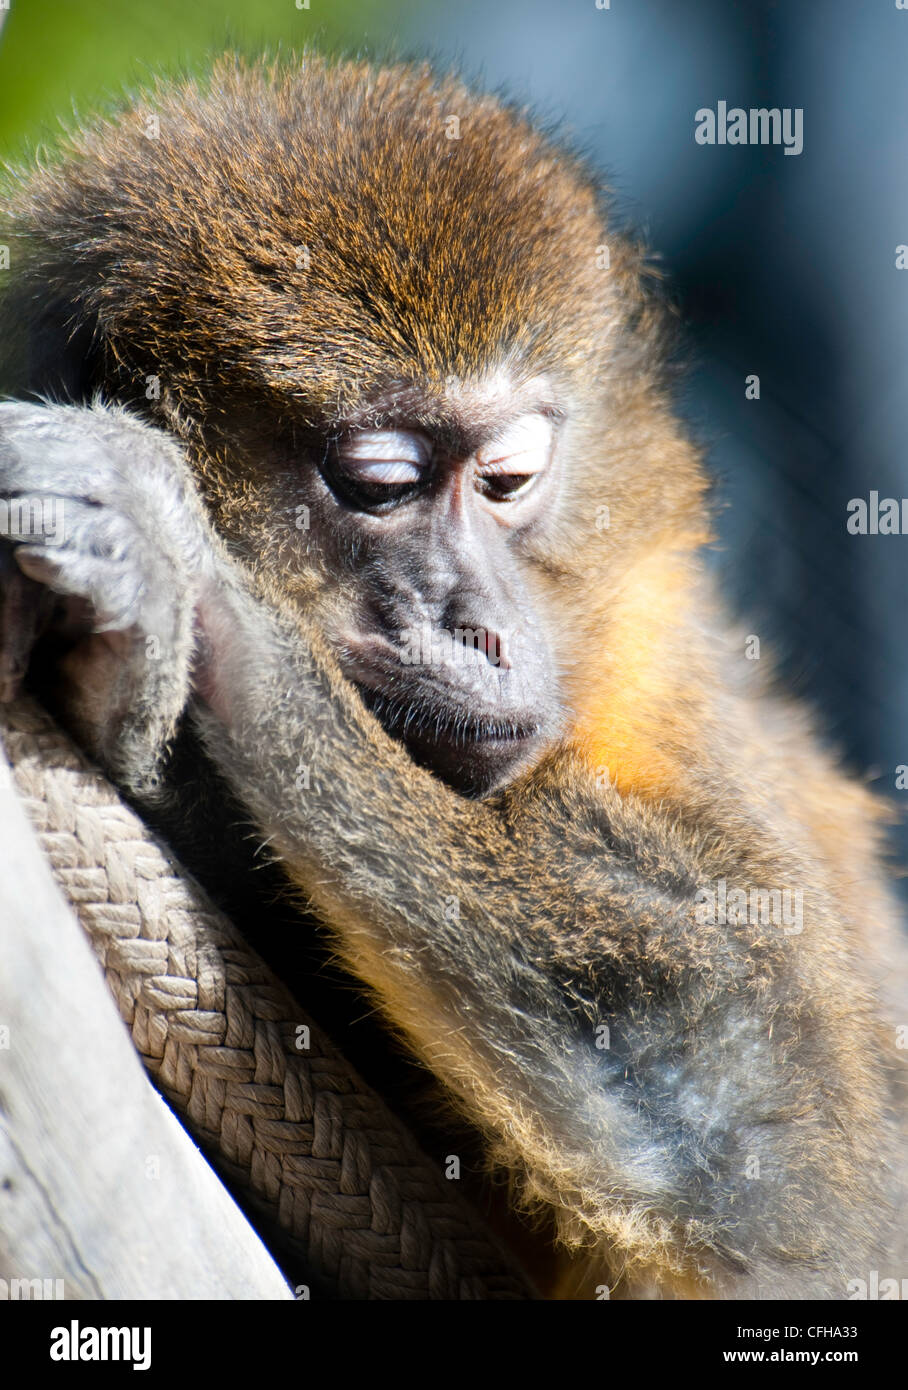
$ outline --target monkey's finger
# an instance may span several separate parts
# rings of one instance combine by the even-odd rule
[[[31,546],[21,546],[16,549],[15,558],[20,570],[31,580],[58,595],[77,601],[77,608],[83,617],[82,626],[97,632],[108,630],[124,630],[137,623],[142,586],[140,577],[132,573],[117,559],[107,559],[96,555],[61,549],[50,550]],[[85,624],[86,605],[91,614],[91,621]]]

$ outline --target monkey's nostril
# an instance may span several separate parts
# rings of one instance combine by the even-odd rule
[[[512,665],[503,634],[484,627],[457,627],[455,631],[455,639],[460,641],[464,646],[484,653],[489,663],[500,669],[510,669]]]

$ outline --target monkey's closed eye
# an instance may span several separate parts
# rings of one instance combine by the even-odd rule
[[[430,440],[418,432],[402,430],[375,430],[361,432],[341,438],[329,452],[326,463],[327,480],[338,495],[352,505],[362,508],[383,507],[403,500],[424,485],[428,477],[432,451]]]

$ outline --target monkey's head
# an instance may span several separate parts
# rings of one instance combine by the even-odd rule
[[[591,665],[609,659],[609,613],[631,568],[668,537],[682,545],[699,529],[702,479],[663,395],[657,349],[661,316],[647,292],[641,251],[609,230],[596,184],[580,163],[533,128],[522,114],[425,69],[333,65],[312,57],[286,67],[221,62],[205,87],[160,88],[115,120],[78,135],[60,167],[27,177],[13,201],[11,234],[25,261],[0,318],[21,369],[13,386],[85,399],[100,390],[179,434],[192,460],[219,529],[271,593],[314,613],[367,704],[418,760],[465,793],[480,794],[511,779],[566,727]]]

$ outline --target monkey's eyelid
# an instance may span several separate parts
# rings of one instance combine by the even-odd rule
[[[534,475],[543,471],[549,462],[548,453],[530,449],[497,457],[477,459],[479,470],[482,476],[521,475]]]
[[[412,484],[421,481],[425,471],[407,460],[364,459],[358,458],[350,460],[342,458],[341,462],[348,477],[354,480],[367,483],[396,484]]]
[[[425,467],[430,463],[432,455],[432,443],[426,436],[418,432],[405,430],[368,430],[349,435],[338,443],[338,457],[344,463],[372,463],[385,460],[395,464],[408,464]]]
[[[497,472],[517,471],[510,466],[512,460],[520,459],[520,473],[537,472],[544,468],[551,452],[553,437],[553,426],[550,418],[538,413],[534,413],[516,420],[484,444],[476,453],[477,465],[484,470],[493,470]]]

